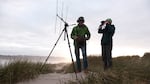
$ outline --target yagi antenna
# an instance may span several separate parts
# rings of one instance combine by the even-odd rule
[[[61,15],[62,18],[63,16],[64,4],[62,1],[62,5],[59,5],[59,0],[57,0],[56,3],[56,12],[55,25],[55,32],[56,34],[57,26],[57,21],[58,23],[57,18],[58,13],[62,14]],[[58,30],[61,30],[62,24],[61,20],[59,23],[59,24],[60,29]],[[62,9],[60,11],[57,9]]]
[[[62,1],[57,0],[56,3],[56,13],[55,26],[55,33],[57,31],[57,27],[59,26],[59,33],[61,31],[62,25],[62,21],[60,21],[58,26],[57,25],[58,21],[57,18],[58,20],[58,15],[60,15],[60,17],[64,18],[65,22],[67,20],[68,12],[69,7],[64,5],[64,1]],[[64,10],[65,12],[65,18],[64,15]],[[61,5],[60,3],[61,2]],[[60,10],[59,11],[59,9],[60,9]]]
[[[56,2],[56,15],[58,12],[58,0]],[[55,33],[56,33],[57,21],[57,16],[55,19]]]
[[[64,4],[64,3],[63,1],[61,6],[59,7],[61,7],[60,10],[61,8],[60,12],[60,16],[63,18]],[[60,33],[62,26],[62,22],[60,21],[59,30]],[[56,17],[57,17],[57,16],[56,15]]]

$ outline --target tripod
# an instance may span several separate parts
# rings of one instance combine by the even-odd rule
[[[76,80],[77,78],[77,74],[75,68],[75,64],[73,58],[72,52],[70,46],[69,35],[68,34],[67,27],[69,26],[68,23],[63,20],[64,19],[59,16],[58,15],[57,13],[57,17],[61,19],[59,20],[62,20],[64,23],[64,28],[61,33],[57,40],[56,41],[56,42],[53,47],[45,61],[41,67],[41,71],[48,60],[53,51],[57,44],[63,33],[66,35],[68,43],[69,50],[70,52],[71,58],[73,65],[73,69],[76,76]]]

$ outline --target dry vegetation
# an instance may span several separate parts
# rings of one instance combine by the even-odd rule
[[[113,59],[113,67],[110,69],[106,71],[103,70],[103,65],[102,61],[101,56],[88,56],[89,68],[90,73],[89,73],[85,79],[80,80],[77,82],[70,81],[67,83],[65,84],[79,84],[80,81],[80,84],[150,84],[150,53],[145,53],[143,57],[135,56],[122,56],[114,58]],[[59,72],[72,73],[73,71],[72,64],[67,64],[63,69],[59,70],[56,71],[56,66],[58,66],[57,64],[46,64],[41,72],[40,69],[42,63],[34,63],[26,61],[15,61],[10,63],[5,66],[1,66],[0,69],[0,84],[14,84],[18,82],[36,78],[39,74],[48,73]],[[59,67],[61,65],[63,64],[59,64]]]
[[[0,84],[14,84],[21,81],[25,81],[36,78],[39,74],[43,74],[47,73],[54,72],[54,69],[55,65],[50,64],[46,64],[41,71],[41,67],[42,63],[36,63],[25,61],[15,61],[13,62],[12,62],[2,67],[1,65],[0,70]]]
[[[106,71],[103,70],[103,66],[102,62],[101,57],[93,56],[88,57],[89,65],[89,71],[91,72],[86,78],[81,80],[78,82],[70,82],[66,84],[79,84],[80,81],[80,84],[150,84],[150,53],[145,53],[143,57],[135,56],[122,56],[114,58],[113,59],[113,67],[110,69]],[[71,70],[69,70],[67,71],[71,72]],[[70,69],[70,68],[71,67],[67,68]]]

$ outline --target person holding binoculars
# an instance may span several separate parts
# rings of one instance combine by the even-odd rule
[[[104,70],[105,70],[111,67],[112,65],[112,54],[113,40],[113,36],[115,32],[115,27],[116,26],[112,25],[112,20],[109,18],[104,21],[101,21],[101,23],[98,29],[98,33],[102,34],[101,42],[102,50],[102,58],[104,65]]]

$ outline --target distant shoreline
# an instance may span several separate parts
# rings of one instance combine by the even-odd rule
[[[14,61],[24,61],[37,62],[42,62],[42,63],[46,61],[44,60],[48,57],[44,56],[36,56],[22,55],[0,55],[0,64],[4,64]],[[52,56],[48,59],[47,63],[55,64],[56,63],[65,63],[65,58],[63,57],[52,57]]]

